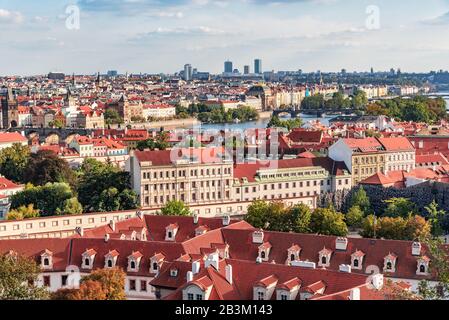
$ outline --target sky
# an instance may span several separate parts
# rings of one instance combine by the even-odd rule
[[[230,59],[241,72],[244,65],[250,65],[252,71],[255,57],[263,60],[263,70],[339,71],[344,68],[349,71],[388,70],[393,67],[406,72],[421,72],[449,68],[449,0],[218,0],[0,0],[0,75],[34,75],[57,71],[80,74],[104,73],[108,70],[117,70],[121,73],[173,73],[183,69],[184,64],[189,63],[200,71],[222,73],[224,61]]]

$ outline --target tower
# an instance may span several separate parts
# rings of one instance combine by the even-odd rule
[[[18,105],[17,101],[14,96],[12,88],[8,88],[6,94],[3,98],[1,102],[2,110],[2,124],[4,129],[7,129],[11,127],[17,127],[18,125]]]
[[[260,59],[255,59],[254,64],[254,73],[256,74],[260,74],[264,73],[262,71],[262,60]]]
[[[229,73],[229,74],[233,72],[233,63],[229,60],[224,63],[224,73]]]

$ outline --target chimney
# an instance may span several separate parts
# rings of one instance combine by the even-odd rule
[[[264,238],[264,233],[262,229],[260,230],[254,231],[252,236],[253,242],[253,244],[263,244]]]
[[[224,217],[223,215],[223,224],[224,226],[228,226],[230,223],[230,217],[229,215],[225,215]]]
[[[105,242],[108,242],[110,238],[110,235],[109,234],[105,234],[104,239]]]
[[[351,267],[350,265],[342,264],[339,267],[339,271],[342,272],[347,273],[351,273]]]
[[[219,256],[217,252],[213,253],[210,253],[205,262],[205,268],[208,268],[209,266],[213,266],[218,272],[219,268]]]
[[[226,279],[228,282],[228,283],[232,285],[233,283],[233,270],[232,265],[227,265],[226,268]]]
[[[193,281],[193,275],[192,271],[188,271],[187,274],[187,281],[188,283]]]
[[[347,238],[343,237],[340,237],[336,238],[336,250],[346,251],[347,250],[348,240]]]
[[[116,230],[115,223],[115,221],[114,220],[110,220],[109,224],[110,228],[114,231]]]
[[[198,224],[199,219],[198,214],[195,213],[193,216],[193,220],[194,224]]]
[[[354,288],[350,291],[350,295],[349,299],[352,300],[360,300],[360,289],[358,288]]]
[[[192,273],[195,275],[199,273],[200,271],[200,262],[198,261],[194,261],[192,264]]]
[[[412,255],[415,256],[420,256],[421,254],[421,247],[422,247],[420,242],[413,242],[412,247]]]

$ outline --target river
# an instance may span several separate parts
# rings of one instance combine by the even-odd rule
[[[227,130],[225,129],[232,130],[244,130],[252,128],[266,128],[268,123],[269,123],[270,119],[259,119],[261,120],[250,122],[246,122],[235,124],[201,124],[201,128],[205,130]],[[325,125],[329,125],[329,120],[336,117],[335,115],[329,116],[325,116],[322,118],[318,118],[314,116],[303,114],[301,114],[300,117],[305,124],[310,121],[318,120]],[[284,117],[286,118],[281,117],[281,119],[289,119],[289,117]]]
[[[202,124],[200,129],[207,130],[214,130],[212,131],[221,130],[239,130],[243,131],[247,129],[256,128],[266,128],[268,123],[270,120],[269,118],[266,118],[251,122],[246,122],[235,124]],[[315,116],[303,114],[300,114],[300,117],[306,125],[310,121],[318,120],[325,125],[329,125],[329,120],[336,117],[335,115],[326,115],[322,118],[318,118]],[[444,99],[445,99],[447,108],[449,112],[449,92],[438,92],[438,94],[447,95]],[[288,119],[289,117],[283,118]]]

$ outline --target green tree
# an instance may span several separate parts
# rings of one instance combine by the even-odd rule
[[[363,237],[368,238],[376,238],[379,231],[379,229],[378,218],[374,215],[368,215],[362,222],[362,229],[359,234]]]
[[[21,183],[24,181],[24,172],[28,165],[29,160],[30,156],[30,148],[17,143],[10,147],[0,150],[0,174],[9,179],[16,182]]]
[[[364,109],[368,103],[368,100],[365,92],[358,90],[356,90],[352,98],[352,105],[354,109]]]
[[[98,209],[97,211],[101,212],[118,211],[120,208],[120,203],[119,192],[116,188],[112,187],[110,188],[102,191],[102,192],[99,197],[98,202]]]
[[[448,265],[449,257],[448,252],[445,247],[443,242],[440,238],[428,236],[420,238],[420,241],[425,244],[428,249],[428,254],[431,259],[429,266],[430,271],[435,277],[437,281],[437,284],[431,284],[428,280],[424,280],[419,283],[418,290],[420,297],[425,300],[447,300],[449,297],[449,263]]]
[[[70,186],[66,183],[48,183],[44,186],[35,186],[28,184],[23,191],[15,194],[11,198],[11,208],[14,209],[32,204],[36,209],[40,211],[41,216],[51,216],[59,213],[64,210],[65,201],[74,197],[75,195]]]
[[[438,205],[434,199],[431,204],[425,207],[425,209],[428,215],[428,220],[431,225],[432,231],[432,235],[435,236],[440,236],[444,235],[444,229],[442,223],[446,213],[444,210],[439,210]]]
[[[137,145],[137,149],[141,151],[148,149],[153,150],[157,149],[161,150],[165,150],[170,147],[170,145],[168,141],[168,135],[165,133],[163,133],[154,139],[148,139],[143,141],[139,141]]]
[[[19,208],[9,211],[7,215],[7,220],[19,220],[35,218],[39,217],[39,210],[35,209],[34,208],[34,204],[30,204],[27,206],[20,206]]]
[[[120,116],[117,110],[110,108],[106,110],[104,114],[105,123],[109,125],[116,124],[123,124],[124,122],[123,118]]]
[[[408,199],[404,198],[393,198],[383,201],[387,204],[387,208],[385,210],[384,216],[391,217],[401,217],[406,218],[416,210],[416,207],[414,203]]]
[[[191,213],[189,207],[185,205],[185,203],[181,201],[179,201],[173,200],[175,201],[170,201],[166,203],[166,204],[161,210],[161,215],[170,216],[187,216],[191,215]]]
[[[41,271],[39,266],[32,260],[19,255],[9,254],[7,255],[0,256],[0,300],[45,300],[49,298],[49,294],[46,288],[38,287],[37,285],[38,281],[38,277]]]
[[[81,167],[79,173],[78,198],[84,209],[84,212],[95,212],[105,210],[106,207],[116,207],[115,201],[107,197],[113,194],[118,198],[119,206],[119,210],[129,210],[137,208],[137,195],[131,190],[130,175],[128,172],[124,172],[110,163],[102,163],[94,159],[86,159]],[[116,189],[116,192],[110,189]]]
[[[304,233],[310,233],[311,231],[310,226],[312,214],[311,209],[307,205],[303,204],[298,204],[288,210],[288,212],[286,215],[286,222],[285,224],[288,230],[284,230],[287,232]]]
[[[359,206],[355,206],[351,207],[346,215],[346,221],[349,227],[350,226],[356,228],[358,228],[362,226],[363,218],[364,218],[364,214],[360,208]]]
[[[357,189],[357,191],[352,194],[351,201],[350,200],[351,207],[355,207],[356,206],[360,208],[365,215],[367,215],[370,213],[371,207],[370,201],[363,187],[362,186]]]
[[[347,226],[344,220],[344,215],[333,210],[328,208],[317,208],[313,213],[311,219],[311,230],[315,233],[325,235],[346,236],[348,232]]]
[[[248,206],[247,213],[245,216],[245,221],[252,225],[253,227],[258,228],[266,228],[269,223],[267,212],[269,207],[267,202],[262,200],[257,200],[255,201],[254,201]]]
[[[36,185],[45,185],[46,183],[63,182],[69,183],[71,186],[75,185],[75,175],[67,162],[51,151],[43,150],[31,155],[27,166],[24,172],[24,181]]]
[[[83,213],[83,208],[81,204],[76,197],[71,197],[73,198],[67,199],[63,202],[62,208],[57,208],[56,210],[56,214],[59,215],[78,215]]]

